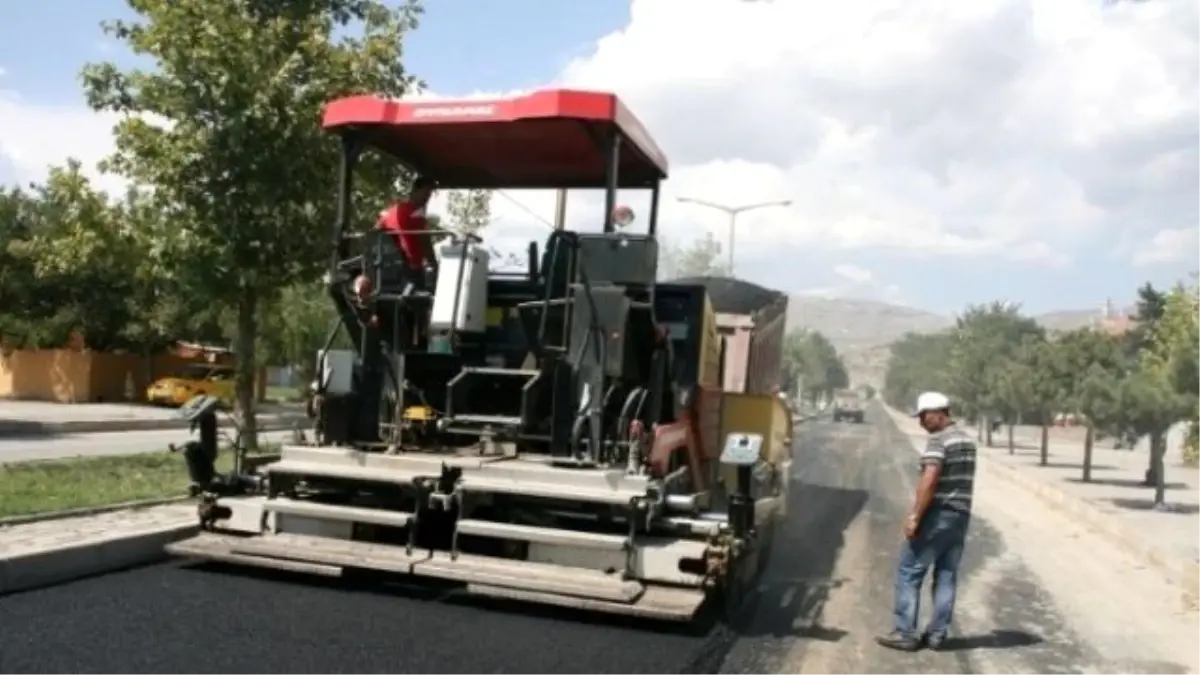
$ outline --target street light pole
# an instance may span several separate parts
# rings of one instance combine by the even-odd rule
[[[678,197],[677,200],[682,203],[689,203],[713,209],[727,214],[728,220],[728,250],[727,263],[729,276],[733,276],[734,270],[735,237],[737,216],[745,212],[768,207],[785,207],[791,205],[791,200],[776,200],[742,205],[733,207],[705,200],[688,197]]]

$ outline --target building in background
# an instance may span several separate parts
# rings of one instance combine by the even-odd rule
[[[1116,309],[1111,299],[1107,299],[1098,317],[1093,320],[1092,327],[1114,336],[1118,336],[1128,333],[1136,324],[1129,310]]]

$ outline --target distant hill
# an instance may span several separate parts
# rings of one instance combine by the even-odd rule
[[[842,354],[855,381],[880,386],[886,369],[891,344],[908,332],[933,333],[954,326],[954,317],[874,300],[832,298],[796,294],[789,297],[787,329],[803,328],[818,330],[828,337]],[[1035,316],[1037,320],[1050,331],[1070,330],[1092,324],[1099,316],[1098,309],[1057,311]]]

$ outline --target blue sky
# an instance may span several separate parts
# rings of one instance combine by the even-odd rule
[[[408,66],[438,92],[463,93],[479,89],[503,91],[536,86],[554,77],[571,59],[581,56],[597,38],[626,24],[630,15],[628,3],[617,0],[572,3],[553,0],[430,0],[417,30],[406,46]],[[102,35],[99,25],[103,19],[130,15],[124,0],[50,0],[40,3],[11,2],[5,6],[0,24],[0,62],[5,71],[4,86],[45,103],[81,102],[77,77],[81,64],[91,60],[105,60],[120,57]]]
[[[737,274],[775,288],[894,301],[944,313],[995,298],[1021,301],[1030,311],[1098,307],[1108,296],[1125,303],[1144,279],[1167,285],[1198,267],[1200,74],[1196,3],[1182,0],[1108,6],[1096,0],[912,0],[898,9],[883,0],[835,4],[725,0],[633,0],[532,0],[429,0],[421,25],[406,45],[406,65],[440,94],[520,90],[555,80],[577,87],[617,90],[657,138],[673,165],[661,216],[667,240],[683,242],[708,229],[723,243],[727,233],[722,215],[677,203],[677,196],[702,196],[733,204],[790,198],[792,206],[749,214],[739,225]],[[5,5],[0,33],[0,181],[34,180],[47,165],[75,155],[93,163],[108,151],[107,123],[84,109],[77,72],[85,61],[127,59],[100,33],[100,20],[128,12],[120,0],[49,0]],[[524,213],[496,199],[492,239],[544,236]],[[570,222],[588,227],[600,202],[586,196],[571,201]],[[551,214],[551,195],[520,196],[538,214]]]

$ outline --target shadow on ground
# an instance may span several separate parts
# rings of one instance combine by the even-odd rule
[[[864,507],[868,498],[867,491],[812,484],[800,483],[793,485],[786,528],[777,535],[772,558],[764,574],[759,595],[750,607],[752,615],[744,614],[737,623],[738,632],[745,636],[805,637],[837,641],[845,632],[818,625],[821,610],[831,593],[843,585],[846,580],[834,578],[833,572],[844,543],[844,531]]]
[[[1166,502],[1156,509],[1153,498],[1113,498],[1108,501],[1117,507],[1129,510],[1142,511],[1156,511],[1161,513],[1183,515],[1194,515],[1200,512],[1200,507],[1194,504],[1185,504],[1171,503],[1169,493]]]
[[[1073,469],[1082,472],[1083,467],[1082,462],[1074,461],[1049,461],[1045,466],[1035,462],[1031,465],[1036,468],[1061,469]],[[1092,464],[1092,471],[1111,471],[1116,470],[1118,468],[1110,465],[1096,464]],[[1068,479],[1072,481],[1077,479]]]
[[[980,649],[1004,649],[1026,647],[1042,643],[1044,640],[1041,636],[1021,630],[996,629],[984,634],[953,637],[947,638],[941,647],[941,651],[966,651]]]
[[[1086,482],[1079,478],[1065,478],[1066,482],[1082,484],[1091,484],[1104,486],[1145,490],[1152,490],[1154,486],[1149,486],[1145,484],[1144,480],[1137,478],[1092,478],[1092,480]],[[1169,490],[1175,490],[1186,489],[1187,485],[1181,482],[1169,482],[1164,486]]]
[[[57,425],[51,425],[38,421],[0,418],[0,439],[11,440],[25,440],[37,438],[50,438],[63,435]]]

